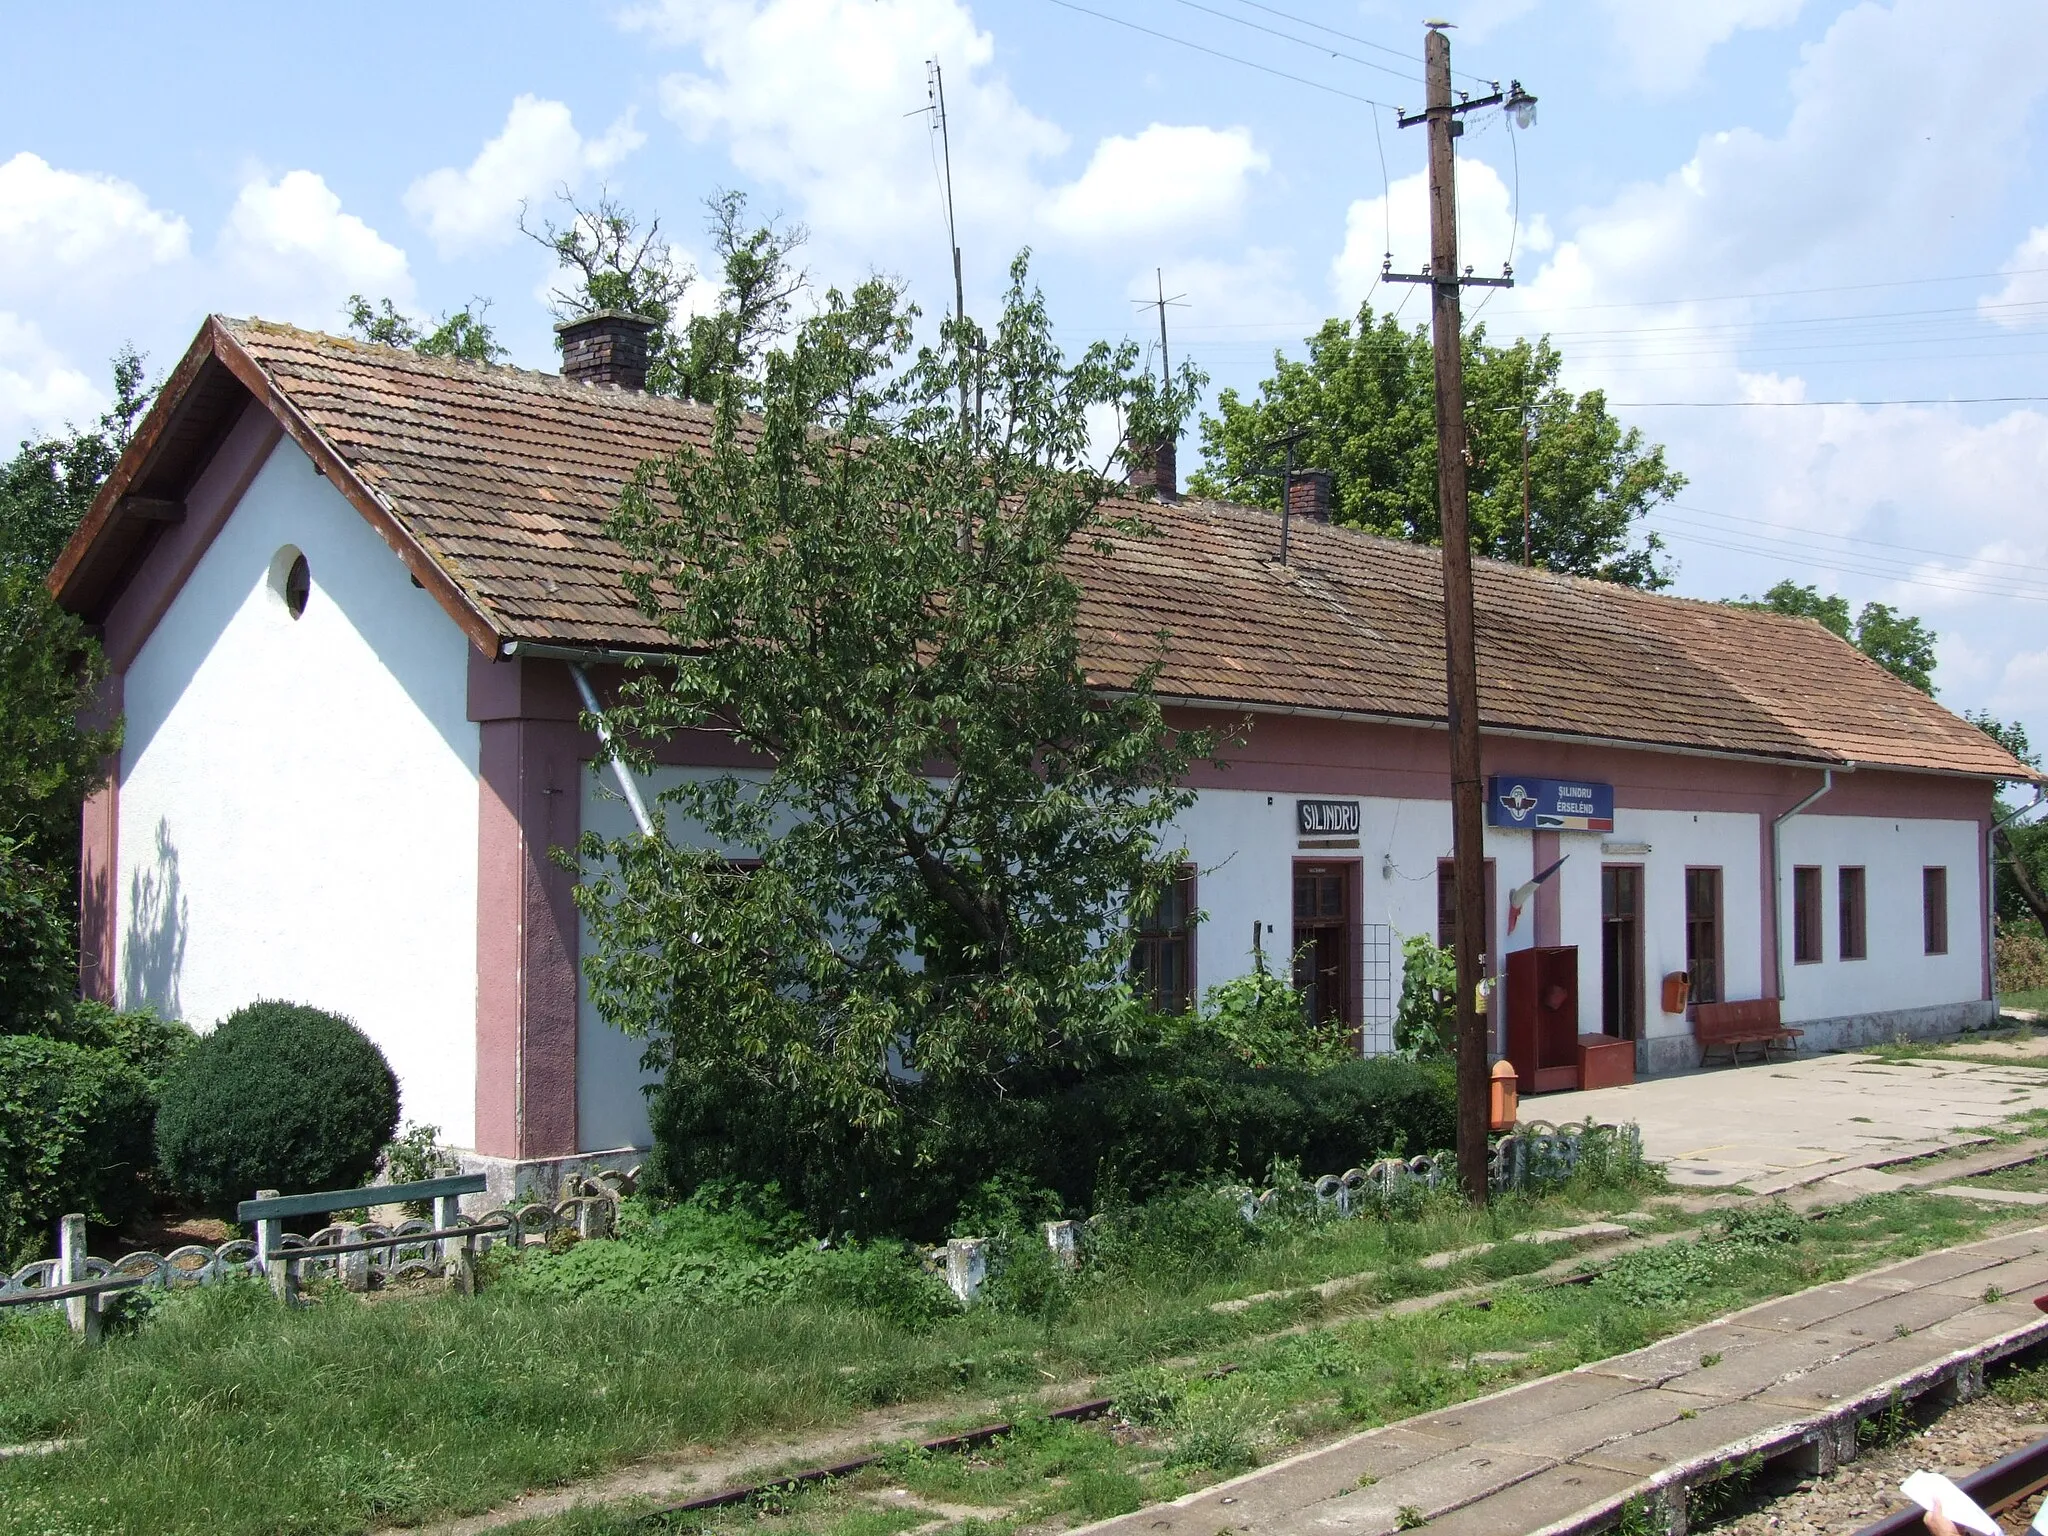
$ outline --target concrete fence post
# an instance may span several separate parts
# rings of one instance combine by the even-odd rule
[[[344,1288],[352,1292],[366,1292],[370,1289],[371,1273],[370,1256],[368,1252],[360,1251],[339,1256],[338,1262],[339,1278]],[[345,1223],[341,1225],[342,1243],[352,1244],[363,1239],[365,1229],[361,1224]]]
[[[577,1230],[579,1239],[599,1239],[612,1237],[614,1204],[609,1197],[587,1196],[580,1200],[577,1209]]]
[[[281,1220],[275,1217],[259,1218],[256,1224],[256,1266],[280,1300],[290,1302],[295,1288],[291,1262],[284,1256]],[[260,1189],[254,1193],[257,1200],[276,1199],[281,1192],[275,1189]]]
[[[462,1295],[474,1294],[474,1235],[465,1235],[459,1238],[440,1238],[440,1254],[444,1272],[453,1290]],[[436,1229],[445,1229],[461,1225],[463,1221],[459,1195],[440,1195],[434,1199],[433,1220]]]
[[[1048,1221],[1044,1225],[1044,1233],[1049,1248],[1061,1267],[1071,1270],[1079,1265],[1080,1224],[1074,1220]]]
[[[948,1286],[963,1303],[971,1302],[985,1280],[987,1271],[986,1240],[978,1238],[954,1238],[947,1241],[945,1255],[945,1272]]]
[[[83,1214],[66,1214],[60,1221],[60,1249],[59,1284],[66,1285],[82,1283],[88,1279],[86,1220]],[[100,1298],[97,1294],[68,1298],[65,1303],[67,1319],[72,1330],[81,1334],[87,1342],[96,1342],[100,1336],[101,1324]]]

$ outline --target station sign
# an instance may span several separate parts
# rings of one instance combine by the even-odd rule
[[[1494,775],[1488,779],[1487,825],[1504,829],[1610,832],[1614,829],[1614,794],[1612,785],[1580,780],[1562,780],[1514,775]]]
[[[1353,800],[1301,799],[1296,802],[1298,832],[1301,837],[1329,837],[1333,836],[1356,837],[1361,830],[1360,801]]]

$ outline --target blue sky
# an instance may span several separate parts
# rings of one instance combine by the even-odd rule
[[[1325,316],[1407,296],[1370,290],[1384,250],[1410,270],[1425,257],[1419,135],[1364,101],[1416,106],[1422,14],[1373,0],[683,0],[637,5],[0,7],[11,69],[0,111],[0,443],[92,413],[104,399],[106,356],[129,338],[167,368],[209,309],[339,328],[341,301],[358,290],[429,316],[483,295],[515,362],[552,367],[547,257],[513,228],[520,201],[607,186],[636,210],[661,213],[683,259],[701,244],[701,199],[726,186],[811,228],[807,264],[820,283],[893,272],[932,310],[951,289],[925,104],[925,60],[944,64],[970,309],[990,314],[1009,255],[1027,243],[1066,339],[1152,335],[1133,302],[1164,268],[1176,351],[1244,390]],[[1480,79],[1518,77],[1542,99],[1538,125],[1517,135],[1489,114],[1461,144],[1465,257],[1487,271],[1513,253],[1520,286],[1487,302],[1490,330],[1554,334],[1575,387],[1602,387],[1691,480],[1678,505],[1659,515],[1687,595],[1754,593],[1784,575],[1921,613],[1939,633],[1943,701],[2024,719],[2048,741],[2048,404],[2031,401],[1946,405],[1747,403],[2048,397],[2048,167],[2042,154],[2048,5],[1752,0],[1476,0],[1434,8],[1454,21],[1454,65]]]

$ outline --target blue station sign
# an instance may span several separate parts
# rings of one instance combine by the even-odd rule
[[[1614,827],[1614,795],[1612,785],[1579,780],[1561,780],[1513,775],[1494,775],[1488,779],[1487,824],[1495,828],[1592,832],[1611,832]]]

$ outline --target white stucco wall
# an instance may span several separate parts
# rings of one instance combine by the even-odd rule
[[[125,675],[126,734],[119,791],[118,975],[124,1004],[149,1003],[202,1029],[255,998],[284,998],[351,1016],[381,1046],[401,1081],[405,1117],[439,1126],[445,1143],[474,1142],[478,728],[466,719],[468,641],[381,540],[287,438],[278,445]],[[287,543],[307,555],[313,590],[302,617],[291,619],[271,581],[272,561]]]
[[[587,976],[579,975],[577,1114],[580,1150],[591,1151],[652,1144],[645,1088],[655,1079],[639,1065],[647,1044],[611,1026],[598,1012],[592,1000]],[[582,775],[581,826],[607,839],[623,838],[638,831],[630,809],[618,792],[613,770],[609,766]],[[658,796],[688,779],[702,780],[722,776],[718,770],[657,768],[637,779],[643,797],[651,807]],[[666,817],[672,836],[701,846],[703,838],[679,817]],[[591,953],[588,921],[579,915],[579,952],[584,955]],[[739,778],[761,777],[741,771]],[[743,857],[744,850],[726,850]]]
[[[1973,822],[1813,815],[1788,820],[1782,831],[1782,881],[1785,993],[1784,1016],[1788,1022],[1953,1003],[1983,995],[1982,924],[1983,879],[1978,828]],[[1793,870],[1800,865],[1822,869],[1823,959],[1817,963],[1795,963],[1792,942]],[[1866,868],[1866,960],[1841,960],[1837,871],[1844,865]],[[1947,868],[1948,951],[1935,957],[1925,954],[1921,871],[1930,865]]]
[[[1268,964],[1284,956],[1292,931],[1292,868],[1297,859],[1357,860],[1361,863],[1362,922],[1389,924],[1396,935],[1394,987],[1399,987],[1398,940],[1410,934],[1436,935],[1436,864],[1452,852],[1447,802],[1361,799],[1358,850],[1305,850],[1298,847],[1294,795],[1205,789],[1167,834],[1184,842],[1199,872],[1198,899],[1206,919],[1197,937],[1197,987],[1203,989],[1251,969],[1250,934],[1254,919],[1273,925]],[[1690,865],[1722,868],[1726,988],[1729,998],[1759,997],[1763,988],[1758,826],[1754,814],[1620,810],[1612,834],[1561,834],[1560,851],[1571,856],[1558,874],[1561,942],[1580,947],[1580,1029],[1597,1033],[1602,1019],[1601,868],[1604,863],[1640,864],[1644,871],[1645,1026],[1650,1035],[1689,1033],[1685,1016],[1660,1013],[1657,992],[1662,975],[1685,968],[1684,871]],[[1533,944],[1534,905],[1508,933],[1507,895],[1534,873],[1531,835],[1488,828],[1484,855],[1495,863],[1494,926],[1503,953]],[[1602,856],[1602,841],[1649,843],[1650,854]]]
[[[1971,823],[1803,817],[1786,824],[1786,892],[1795,862],[1827,865],[1827,964],[1787,968],[1787,1020],[1959,1001],[1978,995],[1980,878]],[[1259,922],[1269,967],[1286,973],[1293,926],[1292,879],[1296,860],[1358,863],[1362,923],[1390,926],[1395,944],[1390,985],[1398,998],[1400,938],[1436,934],[1438,861],[1451,853],[1450,813],[1444,801],[1362,798],[1358,849],[1303,849],[1299,845],[1294,794],[1205,789],[1162,834],[1163,842],[1183,844],[1197,872],[1196,992],[1252,970],[1252,928]],[[1686,1015],[1661,1012],[1662,976],[1686,968],[1684,873],[1690,866],[1721,869],[1724,996],[1732,1001],[1761,997],[1766,989],[1761,827],[1756,814],[1621,809],[1610,834],[1560,834],[1560,851],[1570,856],[1558,876],[1561,942],[1579,947],[1580,1030],[1599,1032],[1603,1013],[1601,870],[1608,863],[1643,869],[1644,1027],[1650,1038],[1690,1036]],[[579,1040],[579,1109],[586,1147],[646,1141],[639,1041],[628,1040],[597,1017],[585,992]],[[1494,927],[1505,953],[1534,943],[1534,905],[1508,934],[1507,895],[1535,872],[1531,834],[1488,828],[1484,853],[1495,865]],[[1869,954],[1867,962],[1838,962],[1833,869],[1858,862],[1869,870]],[[1950,867],[1950,955],[1922,955],[1919,891],[1921,866],[1944,863]],[[625,835],[634,824],[607,777],[586,779],[582,824],[607,836]],[[677,783],[685,771],[668,769],[644,782],[649,795]],[[1603,851],[1603,843],[1648,845],[1648,853]]]

